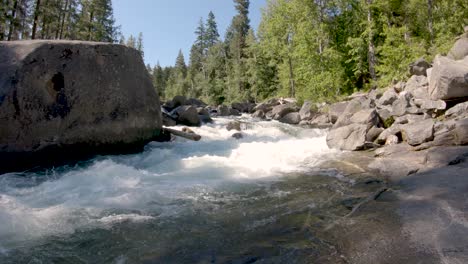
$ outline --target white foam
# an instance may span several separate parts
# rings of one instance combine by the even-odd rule
[[[15,179],[11,173],[0,177],[9,177],[8,186],[0,188],[0,242],[33,238],[46,235],[71,233],[79,228],[95,225],[111,225],[127,221],[138,222],[158,219],[144,212],[156,210],[158,217],[177,214],[183,207],[183,200],[193,200],[205,196],[217,186],[234,181],[256,180],[261,178],[281,176],[285,173],[307,170],[319,163],[334,152],[327,148],[324,131],[298,128],[274,122],[263,122],[248,124],[242,140],[231,139],[232,131],[227,131],[224,127],[229,119],[217,119],[215,124],[192,129],[203,137],[200,142],[191,142],[180,139],[171,143],[151,143],[145,152],[137,155],[109,157],[98,159],[92,166],[60,173],[36,186],[28,187],[18,187],[13,185]],[[132,210],[132,213],[114,213],[120,210]]]

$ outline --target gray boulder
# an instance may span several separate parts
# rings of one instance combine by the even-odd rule
[[[187,105],[187,98],[184,96],[179,95],[175,96],[172,100],[172,104],[174,108],[185,105]]]
[[[228,106],[224,105],[219,105],[217,109],[217,115],[220,116],[229,116],[230,114],[230,108]]]
[[[190,98],[185,101],[184,105],[190,105],[198,107],[204,107],[208,105],[202,101],[202,100],[194,98]]]
[[[461,60],[467,56],[468,56],[468,33],[465,33],[457,40],[452,48],[448,53],[448,57],[454,60]]]
[[[434,61],[434,66],[431,75],[431,81],[429,85],[429,93],[432,100],[446,100],[464,97],[468,97],[468,62],[460,61],[455,61],[444,56],[437,55]]]
[[[231,121],[226,125],[226,129],[229,131],[234,130],[241,131],[241,125],[239,121]]]
[[[427,99],[414,99],[413,102],[414,104],[422,109],[427,110],[445,110],[447,106],[445,101],[439,100],[436,101]]]
[[[292,112],[296,112],[298,110],[296,106],[293,104],[283,104],[281,105],[276,106],[272,109],[271,114],[273,119],[278,120],[285,116],[286,115]]]
[[[406,124],[418,122],[429,118],[429,116],[425,115],[406,114],[406,115],[398,117],[394,120],[394,124]]]
[[[385,129],[383,128],[374,126],[367,132],[366,137],[366,141],[370,142],[374,142],[378,137]]]
[[[240,116],[241,114],[241,112],[236,109],[230,108],[229,109],[229,115],[234,116]]]
[[[423,58],[421,58],[414,62],[415,63],[410,64],[410,73],[411,75],[422,76],[426,76],[426,71],[429,67],[430,69],[430,64]]]
[[[292,124],[295,125],[300,123],[301,122],[301,118],[299,113],[297,112],[293,112],[288,114],[287,114],[280,119],[279,118],[279,122],[288,124]]]
[[[395,101],[398,99],[398,95],[393,88],[390,88],[383,93],[382,97],[378,100],[378,104],[381,105],[385,106],[388,105],[392,105],[394,101]]]
[[[27,153],[32,161],[34,153],[53,148],[58,157],[67,152],[67,148],[76,147],[75,151],[92,152],[111,148],[115,150],[137,144],[142,145],[150,140],[161,131],[162,124],[159,97],[138,51],[121,45],[91,42],[73,41],[22,41],[0,42],[0,152],[14,158],[14,154]],[[9,163],[8,158],[1,157],[2,164]],[[37,154],[45,159],[52,159],[49,155]],[[26,162],[16,159],[15,163]]]
[[[233,134],[232,133],[231,137],[238,140],[243,138],[244,137],[242,133],[238,132],[237,132]]]
[[[375,109],[365,109],[355,113],[355,114],[351,116],[350,121],[351,123],[364,124],[368,126],[368,128],[381,125],[380,124],[380,119]]]
[[[253,103],[243,102],[245,103],[232,103],[231,107],[234,109],[238,110],[241,113],[252,113],[254,108],[255,108],[255,104]]]
[[[349,103],[350,102],[344,101],[346,102],[341,102],[335,103],[329,106],[328,111],[329,119],[332,124],[336,123],[339,117],[344,113],[346,108]]]
[[[301,120],[309,120],[313,118],[314,116],[311,109],[312,109],[313,104],[309,101],[305,101],[301,108],[299,112]]]
[[[393,124],[392,126],[384,130],[378,137],[376,141],[379,144],[385,144],[389,136],[394,135],[398,137],[400,135],[401,137],[402,125],[398,124]]]
[[[428,86],[429,86],[428,78],[424,76],[422,76],[412,75],[408,81],[405,86],[405,92],[410,93],[412,97],[422,99],[429,99],[430,95],[429,94]]]
[[[347,125],[351,123],[352,123],[350,119],[356,113],[364,109],[367,109],[367,104],[366,106],[365,101],[361,100],[360,98],[357,98],[352,100],[347,104],[345,109],[338,118],[333,127],[336,128]],[[364,105],[363,104],[364,101]]]
[[[252,114],[253,119],[254,118],[258,118],[263,119],[265,118],[265,112],[262,110],[258,110],[256,111]]]
[[[468,144],[468,118],[465,118],[465,119],[457,121],[455,125],[454,133],[455,137],[455,144],[458,145],[464,145]]]
[[[352,124],[334,129],[333,129],[328,133],[326,141],[327,141],[327,145],[331,148],[343,150],[347,150],[351,151],[360,150],[364,149],[366,142],[367,126],[362,124]]]
[[[162,117],[162,124],[165,126],[176,126],[177,124],[176,120],[173,119],[169,116],[165,114],[163,114]]]
[[[412,98],[411,94],[407,92],[401,92],[397,100],[393,102],[392,107],[392,115],[395,116],[401,116],[406,114],[411,106],[410,103],[410,102]]]
[[[195,107],[186,105],[187,106],[182,106],[178,107],[175,111],[176,112],[178,116],[177,123],[183,124],[189,126],[199,126],[201,125],[201,121],[199,117],[197,109]]]
[[[446,111],[445,116],[447,118],[467,117],[468,117],[468,101],[463,103],[458,104],[451,108]]]
[[[403,140],[407,142],[410,146],[416,146],[432,140],[434,139],[434,121],[431,119],[427,119],[425,120],[408,124],[402,126],[402,134]]]

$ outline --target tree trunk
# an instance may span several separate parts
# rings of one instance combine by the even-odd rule
[[[36,33],[37,29],[38,19],[40,11],[41,4],[41,0],[37,0],[35,8],[33,24],[31,39],[35,39],[36,37]]]
[[[10,23],[9,32],[7,37],[7,41],[10,41],[11,39],[14,28],[15,21],[16,17],[16,14],[18,6],[18,0],[15,0],[14,3],[13,7],[12,12]]]
[[[7,25],[8,8],[10,4],[9,1],[10,0],[6,0],[5,5],[5,9],[3,14],[1,14],[3,17],[3,21],[0,21],[0,41],[4,40],[6,35]]]
[[[66,0],[65,5],[65,7],[63,13],[62,22],[61,20],[60,30],[59,39],[61,39],[63,38],[63,34],[65,22],[67,15],[69,15],[69,0]]]
[[[289,55],[288,58],[289,73],[290,85],[290,97],[295,97],[295,84],[293,68],[292,58]]]
[[[373,38],[374,38],[373,29],[372,11],[371,10],[372,0],[367,0],[367,6],[368,10],[367,15],[368,29],[369,33],[368,34],[368,54],[369,72],[371,77],[374,82],[377,78],[376,79],[375,64],[376,66],[375,48]]]
[[[88,28],[88,41],[91,41],[92,22],[94,18],[94,13],[92,10],[90,13],[90,16]]]
[[[47,13],[49,12],[47,10],[48,0],[45,0],[43,7],[42,18],[41,39],[47,39],[47,30],[48,20],[49,18]]]
[[[430,36],[430,41],[431,45],[433,44],[434,40],[433,20],[433,0],[429,0],[427,1],[428,9],[428,28]]]

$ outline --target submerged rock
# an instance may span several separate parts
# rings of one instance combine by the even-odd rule
[[[21,164],[32,164],[41,159],[45,161],[56,158],[60,158],[66,154],[91,153],[123,150],[129,148],[141,147],[161,132],[162,123],[159,97],[148,74],[140,54],[134,49],[121,45],[91,42],[73,41],[24,41],[0,42],[0,149],[2,164],[9,164],[9,168]],[[23,154],[27,155],[27,159],[20,158]]]

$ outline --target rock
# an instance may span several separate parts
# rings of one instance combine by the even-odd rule
[[[468,63],[461,61],[455,61],[443,56],[437,55],[434,61],[434,66],[431,75],[431,82],[429,85],[429,93],[432,100],[446,100],[464,97],[468,97]]]
[[[162,116],[162,124],[165,126],[176,126],[177,124],[176,120],[172,119],[172,118],[164,114]]]
[[[387,120],[392,117],[391,112],[392,109],[390,108],[381,108],[383,109],[378,109],[376,110],[382,122],[385,123],[386,121]]]
[[[413,75],[411,77],[406,84],[405,88],[405,92],[410,93],[412,97],[422,99],[429,99],[429,95],[428,84],[429,86],[428,79],[424,76],[419,76]]]
[[[176,114],[177,112],[178,116],[177,122],[188,126],[199,126],[201,125],[201,121],[200,119],[196,108],[192,106],[181,106],[176,109]]]
[[[217,109],[218,116],[229,116],[230,114],[230,110],[228,106],[223,105],[219,105]]]
[[[431,65],[423,58],[421,58],[414,62],[415,63],[410,64],[410,73],[411,75],[422,76],[426,76],[426,71]]]
[[[439,100],[435,101],[427,99],[414,99],[413,101],[415,105],[425,110],[445,110],[447,106],[445,101]]]
[[[406,92],[401,92],[397,100],[393,102],[392,107],[392,115],[395,116],[401,116],[407,113],[411,105],[410,106],[410,101],[412,97],[410,93]]]
[[[336,123],[338,119],[344,112],[349,102],[344,101],[346,102],[340,102],[330,105],[328,111],[329,119],[332,124]]]
[[[366,141],[370,142],[374,142],[378,137],[385,129],[380,127],[373,126],[367,133],[366,136]]]
[[[174,107],[173,108],[179,107],[180,106],[187,105],[187,100],[185,96],[177,95],[179,96],[175,96],[172,100],[172,103]]]
[[[426,74],[428,81],[429,84],[431,81],[432,72],[432,68],[433,67],[429,68],[426,70]]]
[[[383,93],[382,97],[378,100],[378,104],[385,106],[386,105],[392,105],[394,101],[395,101],[398,99],[398,95],[394,90],[392,87],[391,89],[389,89]]]
[[[196,110],[197,108],[197,113],[200,115],[205,115],[209,116],[210,115],[208,110],[206,108],[202,107],[197,107]]]
[[[410,146],[416,146],[434,139],[434,121],[431,119],[427,119],[425,120],[408,124],[402,126],[402,134],[403,140],[407,142]]]
[[[236,139],[239,140],[237,139],[242,139],[243,138],[243,134],[239,132],[232,134],[232,136],[231,137]]]
[[[420,115],[408,114],[403,116],[395,118],[394,124],[406,124],[418,122],[430,118],[426,115]]]
[[[296,125],[294,124],[299,124],[301,120],[300,115],[298,112],[293,112],[288,114],[287,114],[280,119],[279,118],[279,122],[289,124],[291,124]]]
[[[185,101],[184,105],[190,105],[198,107],[203,107],[207,106],[207,104],[200,100],[195,98],[190,98]]]
[[[241,114],[241,112],[236,109],[230,108],[229,109],[229,115],[234,116],[240,116]]]
[[[380,124],[380,119],[375,109],[366,109],[356,112],[350,119],[350,123],[364,124],[368,126],[368,128],[370,128],[374,126],[379,126]]]
[[[333,127],[336,128],[347,125],[351,123],[351,118],[355,113],[360,112],[358,111],[368,108],[364,105],[363,107],[363,101],[359,98],[349,101],[349,102],[346,107],[342,114],[339,116],[337,121],[336,122]]]
[[[334,148],[336,149],[353,151],[358,150],[362,150],[366,143],[367,126],[360,124],[351,124],[346,126],[345,126],[334,129],[331,130],[327,136],[327,144],[330,148]]]
[[[263,119],[265,118],[265,112],[264,114],[263,110],[258,110],[252,114],[253,119],[254,118],[258,118]]]
[[[255,104],[254,103],[250,103],[247,102],[243,103],[232,103],[231,107],[234,109],[235,109],[242,113],[252,113],[254,108],[255,108]]]
[[[297,111],[297,107],[293,104],[285,104],[276,106],[272,109],[272,113],[273,119],[278,120],[280,119],[287,114],[292,113],[290,112],[295,112]]]
[[[396,135],[397,137],[401,136],[402,125],[398,124],[393,124],[392,126],[384,130],[378,137],[376,141],[379,144],[385,144],[385,141],[386,143],[388,137],[392,135]]]
[[[455,144],[460,145],[464,145],[468,144],[468,118],[461,120],[456,122],[454,131],[455,139]]]
[[[63,159],[72,155],[76,157],[96,153],[125,151],[139,149],[162,131],[161,109],[158,95],[139,53],[134,49],[121,45],[95,42],[34,40],[36,41],[22,41],[0,42],[0,154],[2,162],[1,170],[17,167],[25,167],[38,163],[43,165],[56,159]]]
[[[446,111],[445,116],[447,118],[455,118],[461,116],[467,116],[468,112],[468,101],[463,103],[458,104],[451,108]]]
[[[399,143],[399,138],[395,135],[389,135],[386,140],[385,145],[394,145]]]
[[[447,56],[451,59],[454,60],[461,60],[467,56],[468,56],[468,34],[465,33],[464,35],[457,40],[452,48],[449,52]]]
[[[299,112],[300,118],[302,120],[308,120],[312,119],[314,115],[313,114],[311,108],[312,110],[313,104],[309,101],[305,101],[301,108]]]
[[[239,121],[231,121],[226,125],[226,129],[229,131],[234,130],[241,131],[241,125]]]
[[[393,89],[398,93],[399,93],[405,90],[406,84],[405,82],[400,82],[402,81],[399,82],[393,86]]]
[[[213,122],[213,121],[208,110],[204,107],[198,107],[197,110],[199,117],[201,121],[201,122],[205,123],[209,123]]]

